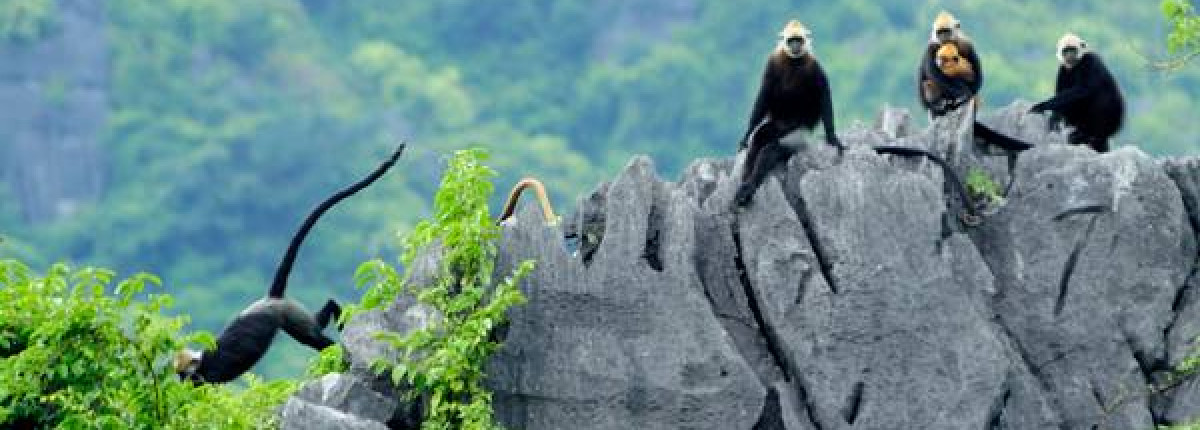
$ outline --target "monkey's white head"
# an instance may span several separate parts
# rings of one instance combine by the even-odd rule
[[[937,16],[933,22],[930,39],[931,43],[936,43],[943,44],[953,40],[963,38],[961,27],[961,23],[950,13],[943,10]]]
[[[1090,52],[1086,42],[1077,35],[1068,32],[1061,37],[1057,43],[1056,56],[1059,62],[1063,67],[1070,68],[1074,67],[1080,60],[1085,53]]]
[[[780,38],[777,49],[781,50],[788,56],[792,58],[799,58],[811,53],[812,48],[811,31],[798,20],[790,20],[779,33]]]
[[[174,371],[183,379],[187,380],[192,379],[200,364],[202,357],[202,352],[186,348],[177,352],[173,360]]]

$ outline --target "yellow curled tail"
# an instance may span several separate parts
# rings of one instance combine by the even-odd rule
[[[554,212],[551,204],[549,200],[543,184],[535,178],[528,177],[520,180],[510,192],[501,215],[497,218],[497,224],[501,223],[512,217],[514,213],[521,194],[525,189],[532,187],[535,192],[542,210],[545,222],[549,225],[556,225],[558,222],[558,217]]]

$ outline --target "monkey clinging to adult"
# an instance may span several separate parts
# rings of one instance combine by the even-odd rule
[[[780,33],[780,39],[775,49],[768,57],[757,97],[752,112],[747,130],[741,142],[741,148],[749,148],[744,161],[742,178],[733,203],[740,207],[747,205],[766,176],[775,166],[785,162],[794,154],[795,150],[781,145],[778,140],[799,129],[812,130],[818,121],[823,122],[826,142],[841,152],[844,148],[836,135],[830,87],[827,77],[813,53],[811,32],[797,20],[789,21]]]
[[[978,94],[983,82],[983,68],[973,44],[962,30],[961,23],[950,13],[942,10],[933,22],[930,37],[918,71],[918,93],[924,107],[935,117],[943,115],[972,99]],[[951,70],[971,70],[969,75],[947,73],[941,58],[937,53],[948,45],[952,45],[953,51],[960,60],[962,65]]]
[[[288,279],[300,245],[315,223],[328,209],[374,182],[393,166],[406,146],[402,143],[392,155],[364,179],[336,193],[320,204],[310,213],[292,239],[276,271],[274,279],[265,297],[253,303],[236,316],[222,331],[217,339],[215,349],[201,352],[188,349],[179,352],[174,359],[175,370],[181,378],[198,383],[223,383],[233,380],[250,369],[265,355],[280,328],[298,341],[319,351],[333,344],[332,340],[323,334],[324,328],[340,315],[340,307],[331,299],[314,316],[299,303],[284,296]]]
[[[1097,54],[1092,51],[1084,40],[1072,33],[1067,33],[1058,40],[1056,54],[1060,64],[1056,80],[1055,96],[1032,107],[1031,112],[1038,113],[1052,110],[1052,124],[1063,120],[1074,129],[1068,137],[1069,144],[1086,145],[1101,153],[1108,151],[1110,138],[1121,129],[1124,117],[1124,100],[1116,81]]]
[[[958,79],[967,84],[975,82],[975,73],[970,62],[960,55],[956,43],[944,43],[936,50],[936,59],[937,67],[947,78]],[[922,98],[927,101],[935,101],[944,100],[943,96],[946,89],[937,85],[933,79],[927,79],[922,82]]]

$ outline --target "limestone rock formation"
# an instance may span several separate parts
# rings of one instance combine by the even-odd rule
[[[823,145],[808,145],[760,189],[750,207],[736,212],[729,208],[741,164],[728,159],[697,160],[676,183],[660,179],[648,158],[635,157],[615,179],[583,199],[563,228],[544,225],[535,210],[527,207],[505,231],[497,271],[506,274],[522,259],[537,259],[537,270],[521,285],[530,302],[512,311],[505,345],[488,367],[500,422],[519,429],[779,429],[902,428],[947,429],[1142,428],[1200,418],[1200,383],[1175,381],[1167,374],[1191,352],[1200,329],[1197,233],[1200,222],[1200,160],[1154,160],[1132,146],[1104,154],[1065,145],[1062,132],[1047,132],[1043,116],[1026,114],[1028,103],[1019,102],[979,119],[1002,132],[1038,145],[1015,157],[971,139],[970,111],[942,118],[925,130],[915,130],[899,111],[885,111],[879,125],[849,129],[840,140],[851,147],[842,157]],[[385,417],[354,413],[381,396],[397,399],[357,363],[344,377],[369,387],[353,407],[342,396],[321,404],[312,394],[296,396],[312,405],[398,428],[410,426],[414,408],[392,399]],[[964,177],[973,169],[985,172],[1001,186],[1004,198],[986,205],[961,199],[947,178]],[[352,322],[346,331],[410,327],[429,314],[402,300],[388,311]],[[868,147],[882,143],[924,148],[945,158],[957,175],[949,175],[928,160],[877,154]],[[370,336],[345,336],[348,351],[370,351]],[[581,238],[578,253],[563,246],[564,228]],[[962,222],[969,211],[981,216],[977,226]]]

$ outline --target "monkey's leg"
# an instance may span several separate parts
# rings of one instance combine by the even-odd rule
[[[316,315],[316,320],[318,329],[322,330],[326,328],[331,321],[335,321],[341,316],[341,307],[331,298],[318,312]],[[341,329],[341,325],[339,323],[339,330]]]
[[[316,335],[305,341],[300,342],[312,348],[317,351],[320,351],[336,343],[330,338],[321,333],[317,333]]]
[[[768,121],[760,126],[758,130],[752,136],[748,150],[743,160],[741,182],[735,194],[733,202],[735,206],[742,207],[749,203],[757,187],[754,183],[754,173],[758,168],[759,161],[765,154],[763,148],[774,142],[778,138],[774,121]]]
[[[750,178],[742,183],[738,190],[735,200],[739,206],[745,206],[753,197],[757,190],[770,172],[777,166],[784,163],[791,158],[795,151],[791,149],[779,144],[777,138],[763,148],[755,161]]]
[[[293,331],[289,330],[289,333],[300,343],[319,351],[335,343],[332,339],[322,333],[318,327],[314,324],[306,330],[297,330]]]
[[[1048,120],[1048,126],[1049,130],[1053,131],[1057,131],[1061,130],[1064,119],[1061,114],[1056,111],[1051,111],[1051,114]]]
[[[764,144],[770,136],[766,136],[772,134],[769,130],[774,128],[769,122],[761,127],[758,131],[751,136],[751,140],[748,144],[749,148],[743,160],[742,181],[744,183],[750,179],[755,165],[756,160],[759,156],[763,148]]]
[[[751,180],[757,170],[766,148],[773,146],[777,146],[779,140],[791,132],[795,128],[786,128],[778,122],[774,120],[770,120],[763,125],[755,134],[743,163],[742,182],[745,183]]]
[[[1088,137],[1077,128],[1069,133],[1068,138],[1068,144],[1073,145],[1088,145]]]
[[[318,351],[333,344],[333,341],[322,333],[324,328],[330,321],[333,316],[340,311],[336,304],[331,299],[315,316],[297,305],[289,307],[283,319],[281,328],[289,335],[299,342]]]

